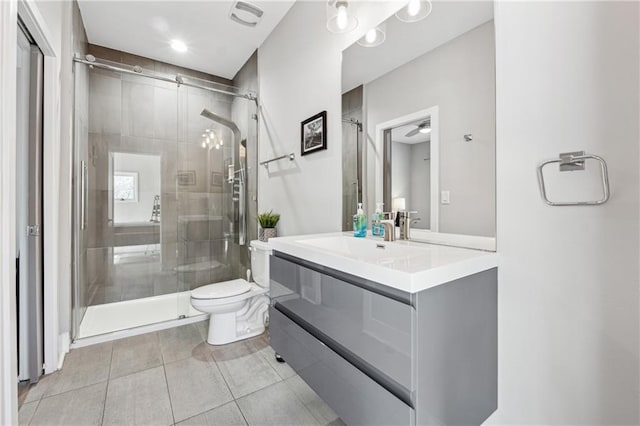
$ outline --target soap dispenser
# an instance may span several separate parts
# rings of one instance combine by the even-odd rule
[[[357,212],[353,217],[353,225],[354,237],[365,237],[367,229],[367,218],[363,211],[362,207],[362,203],[358,203],[358,207]]]
[[[372,216],[372,223],[371,227],[373,236],[384,236],[384,226],[378,222],[383,220],[382,207],[384,203],[376,202],[376,208],[374,213]]]

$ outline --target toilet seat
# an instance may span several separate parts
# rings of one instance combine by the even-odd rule
[[[251,289],[251,284],[247,281],[243,279],[238,279],[234,280],[228,281],[202,286],[191,291],[191,298],[196,299],[222,299],[240,295],[249,292]]]

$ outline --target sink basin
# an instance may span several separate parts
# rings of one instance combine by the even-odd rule
[[[406,261],[412,258],[428,256],[431,253],[427,246],[423,247],[409,246],[396,242],[386,242],[380,239],[356,238],[349,236],[340,235],[328,237],[309,239],[302,239],[298,241],[301,244],[308,245],[318,249],[326,251],[353,259],[371,263],[391,263],[395,261]]]

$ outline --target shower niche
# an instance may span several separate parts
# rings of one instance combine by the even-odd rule
[[[254,55],[233,81],[140,58],[147,68],[133,68],[138,64],[78,57],[73,64],[76,84],[74,154],[74,253],[73,340],[117,332],[156,323],[193,319],[202,314],[192,309],[189,302],[189,291],[200,286],[245,276],[248,265],[248,242],[255,238],[257,137],[255,82],[257,63]],[[109,49],[93,47],[97,58],[116,56]]]

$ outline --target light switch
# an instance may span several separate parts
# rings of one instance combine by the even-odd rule
[[[446,190],[442,190],[444,191],[441,191],[441,204],[450,204],[450,191]]]

